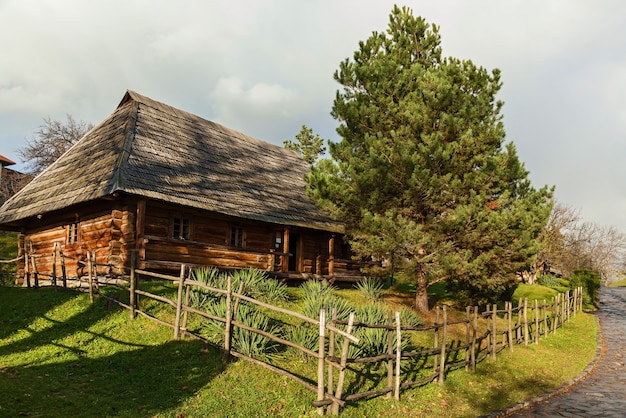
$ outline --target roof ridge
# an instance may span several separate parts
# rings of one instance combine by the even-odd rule
[[[136,107],[129,116],[124,127],[124,140],[110,180],[107,192],[112,193],[119,190],[123,190],[125,186],[124,170],[128,162],[132,149],[135,140],[135,136],[140,102],[136,101],[134,105]]]

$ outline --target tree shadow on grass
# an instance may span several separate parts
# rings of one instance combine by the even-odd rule
[[[153,416],[163,410],[175,408],[224,370],[221,352],[198,341],[167,341],[172,338],[171,330],[141,318],[134,321],[129,320],[127,311],[102,299],[90,304],[86,295],[69,290],[2,288],[0,292],[0,319],[2,326],[0,333],[0,416],[62,417],[71,416],[119,416],[134,417]]]
[[[14,333],[24,328],[37,318],[41,317],[54,308],[67,302],[67,301],[76,297],[76,292],[63,289],[45,288],[37,289],[33,289],[14,287],[0,287],[0,339],[8,337]]]
[[[0,416],[32,416],[63,417],[70,416],[93,417],[112,416],[135,417],[153,416],[161,411],[178,407],[223,370],[220,353],[199,341],[172,341],[156,346],[148,346],[95,359],[82,358],[72,361],[29,367],[15,367],[0,369]]]
[[[105,338],[121,344],[129,344],[101,333],[95,333],[89,330],[92,325],[107,318],[120,310],[111,308],[101,301],[90,304],[85,295],[69,289],[55,288],[28,289],[22,288],[5,288],[0,291],[0,320],[2,327],[0,334],[0,341],[7,338],[9,342],[0,345],[0,356],[30,350],[56,342],[79,331],[89,334],[91,338]],[[80,356],[80,347],[67,347],[67,349]],[[27,337],[19,336],[12,341],[12,336],[19,332],[25,333]],[[39,321],[38,325],[34,325],[35,321]]]

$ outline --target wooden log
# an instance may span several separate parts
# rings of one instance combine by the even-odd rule
[[[534,318],[535,326],[534,341],[537,346],[539,342],[539,309],[537,300],[535,298],[534,303]]]
[[[478,310],[479,310],[478,306],[474,306],[474,313],[472,323],[472,340],[471,359],[472,371],[474,372],[476,371],[477,355],[476,357],[477,341],[477,334],[478,314]]]
[[[343,388],[345,380],[345,373],[350,343],[350,339],[344,338],[342,349],[340,364],[340,371],[337,384],[337,388],[335,394],[335,399],[341,399],[343,395]],[[348,324],[346,331],[349,334],[351,334],[354,321],[354,313],[350,313]],[[339,403],[333,401],[332,408],[332,413],[338,416],[339,412]],[[336,315],[336,308],[334,311],[334,315]]]
[[[317,401],[323,401],[325,398],[324,368],[325,364],[325,336],[326,314],[325,309],[320,309],[319,326],[319,349],[318,358],[317,389]],[[324,415],[324,406],[316,408],[319,416]]]
[[[137,250],[131,250],[131,259],[130,282],[130,286],[129,295],[130,303],[129,301],[130,309],[130,318],[133,319],[136,317],[135,308],[136,310],[136,292],[135,294],[136,286],[136,275],[135,271],[137,262],[137,257],[138,255]]]
[[[188,306],[190,302],[191,292],[191,288],[192,287],[187,284],[186,283],[185,290],[185,295],[184,306]],[[188,313],[190,313],[185,309],[183,309],[183,316],[182,320],[181,329],[185,331],[187,330],[188,317]]]
[[[388,314],[388,323],[389,327],[387,330],[387,355],[389,356],[387,362],[387,388],[393,388],[393,354],[394,350],[393,343],[393,323],[394,319],[391,310]],[[392,396],[392,390],[387,394],[388,398]]]
[[[29,254],[26,250],[24,254],[25,258],[25,262],[24,266],[25,276],[27,287],[27,288],[31,288],[31,284],[30,265]]]
[[[57,259],[57,250],[58,244],[59,243],[55,242],[53,247],[53,251],[52,255],[53,259],[52,264],[52,273],[51,278],[52,284],[55,288],[56,287],[57,283],[57,273],[56,269]]]
[[[225,363],[228,359],[231,349],[231,341],[232,319],[232,276],[228,275],[227,279],[226,306],[226,320],[225,327],[224,348],[225,352],[222,361]]]
[[[400,316],[400,312],[396,310],[395,314],[396,330],[396,361],[395,376],[394,399],[399,401],[400,397],[401,369],[401,359],[402,351],[401,353],[402,344],[401,327]]]
[[[552,332],[555,334],[558,326],[558,293],[556,298],[552,298],[552,312],[553,316],[552,327]]]
[[[493,303],[492,308],[492,356],[493,360],[496,360],[497,352],[497,305]]]
[[[445,376],[445,371],[447,340],[447,307],[445,304],[443,307],[443,325],[442,334],[441,353],[438,383],[443,384]]]
[[[88,277],[89,295],[90,303],[93,303],[93,276],[92,278],[93,270],[93,266],[92,253],[88,251],[87,253],[88,273]]]
[[[435,353],[438,353],[439,345],[439,337],[440,315],[440,307],[436,306],[435,314],[434,333],[433,349],[435,350]],[[435,354],[433,358],[433,371],[438,374],[437,368],[439,364],[438,358],[438,354]]]
[[[335,334],[332,328],[329,332],[329,341],[328,345],[329,345],[328,353],[330,357],[335,357]],[[328,367],[327,386],[328,386],[327,393],[334,393],[334,371],[332,367]],[[331,323],[335,324],[335,322],[337,319],[337,309],[333,307],[332,312],[332,319]]]
[[[524,338],[524,345],[528,347],[529,338],[528,317],[527,313],[528,309],[528,298],[524,298],[523,315],[523,322],[524,326],[523,330]]]
[[[513,351],[513,335],[512,316],[513,312],[512,307],[512,302],[507,302],[507,316],[508,328],[507,332],[509,351]]]
[[[335,272],[335,260],[334,255],[335,237],[331,236],[328,243],[329,252],[328,269],[328,275],[333,276]]]
[[[183,297],[183,292],[185,277],[185,265],[181,263],[180,274],[178,284],[177,300],[176,305],[176,311],[174,327],[174,339],[178,341],[179,337],[181,320],[182,307]]]

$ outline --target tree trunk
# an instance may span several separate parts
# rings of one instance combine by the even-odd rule
[[[415,306],[416,312],[426,312],[429,310],[428,297],[427,288],[428,290],[428,284],[425,276],[423,272],[418,272],[416,287]]]

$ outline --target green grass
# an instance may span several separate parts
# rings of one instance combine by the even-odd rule
[[[512,300],[515,306],[517,306],[518,301],[523,299],[528,298],[529,301],[538,300],[540,301],[545,300],[549,302],[551,298],[556,296],[559,293],[557,289],[544,286],[537,284],[532,285],[524,284],[519,284],[516,289],[512,297]]]
[[[608,285],[611,287],[626,287],[626,279],[624,279],[620,280],[613,281]]]
[[[130,321],[128,311],[97,297],[95,304],[89,304],[87,295],[65,290],[8,288],[0,289],[0,416],[61,417],[211,417],[234,416],[316,416],[316,410],[310,406],[316,395],[288,379],[274,374],[261,367],[242,361],[235,361],[223,366],[220,351],[193,340],[172,341],[173,331],[141,317]],[[580,313],[571,322],[537,346],[516,346],[513,353],[503,352],[496,363],[489,360],[480,363],[476,374],[459,370],[450,373],[444,385],[431,384],[402,392],[400,403],[384,397],[348,404],[341,414],[346,417],[382,416],[387,417],[467,417],[480,415],[506,406],[554,388],[577,374],[592,359],[595,352],[595,322],[592,316]],[[300,370],[315,369],[315,361],[285,360]],[[161,313],[155,306],[149,309],[168,317],[172,307],[166,306]],[[161,288],[156,283],[152,290]]]

